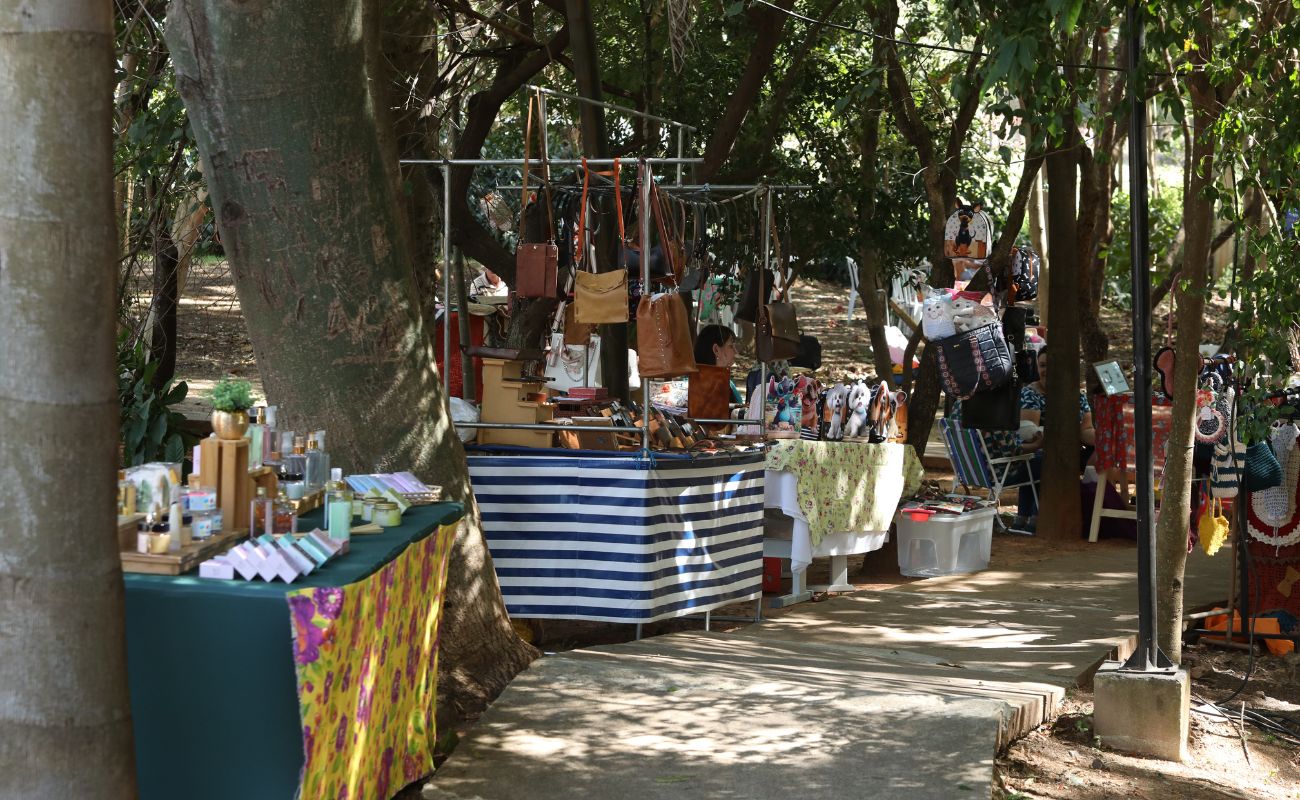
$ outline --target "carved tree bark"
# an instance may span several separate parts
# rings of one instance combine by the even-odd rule
[[[330,431],[333,462],[347,470],[408,468],[440,485],[468,509],[452,555],[440,661],[440,711],[479,709],[537,654],[511,631],[481,531],[461,446],[454,432],[414,285],[412,257],[403,225],[394,142],[380,91],[375,1],[328,0],[306,15],[298,4],[279,0],[234,4],[212,0],[174,0],[166,33],[175,61],[177,81],[195,128],[220,230],[268,396],[280,404],[287,427],[324,427]]]
[[[110,4],[80,0],[52,3],[0,0],[0,151],[0,431],[0,660],[0,796],[17,800],[74,797],[121,800],[136,797],[124,625],[124,597],[115,524],[118,405],[114,361],[116,231],[113,198],[113,22]]]

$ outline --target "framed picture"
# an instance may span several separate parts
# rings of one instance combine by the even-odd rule
[[[1108,361],[1098,362],[1093,365],[1097,375],[1107,396],[1126,393],[1131,391],[1118,360],[1109,360]]]

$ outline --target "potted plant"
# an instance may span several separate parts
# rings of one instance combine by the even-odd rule
[[[243,437],[249,425],[247,410],[252,406],[251,385],[248,380],[234,379],[222,379],[214,385],[209,394],[213,409],[211,420],[214,431],[219,439],[236,440]]]

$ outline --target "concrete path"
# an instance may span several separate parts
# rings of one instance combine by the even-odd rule
[[[989,798],[993,786],[993,758],[1000,748],[1052,717],[1068,686],[1088,683],[1101,660],[1129,652],[1135,626],[1134,550],[1097,549],[999,571],[928,580],[882,592],[865,592],[797,606],[776,618],[731,634],[683,633],[544,657],[515,679],[423,791],[429,800],[571,800],[575,798],[874,798]],[[1190,607],[1225,597],[1227,559],[1189,559],[1187,601]]]

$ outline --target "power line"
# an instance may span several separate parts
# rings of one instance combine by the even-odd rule
[[[988,52],[951,46],[900,39],[838,23],[814,19],[794,11],[782,8],[766,0],[752,0],[757,3],[799,20],[865,36],[881,41],[917,48],[981,57],[990,56]],[[1054,62],[1055,66],[1067,68],[1088,69],[1101,71],[1128,72],[1128,68],[1087,63],[1081,64],[1062,62]],[[1157,76],[1167,73],[1147,73]]]

